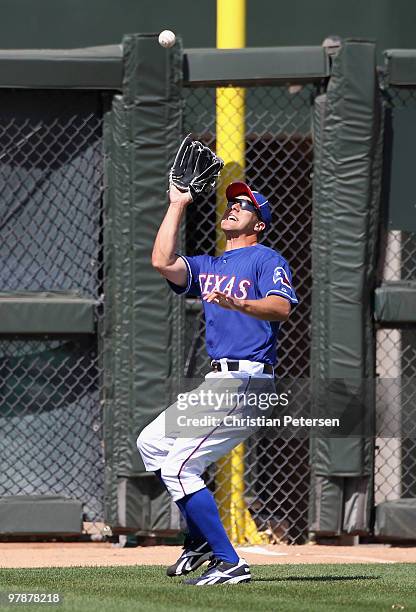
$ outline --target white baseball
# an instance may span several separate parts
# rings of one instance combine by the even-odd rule
[[[174,33],[172,31],[168,30],[163,30],[159,35],[158,40],[160,45],[165,48],[172,48],[176,41],[176,37]]]

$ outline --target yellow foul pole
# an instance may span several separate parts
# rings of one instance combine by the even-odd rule
[[[216,254],[223,253],[225,246],[225,237],[220,228],[220,220],[226,207],[225,188],[231,181],[244,180],[245,174],[245,89],[230,86],[217,88],[216,101],[216,152],[225,162],[217,192]],[[216,498],[221,518],[231,540],[237,544],[249,543],[254,544],[262,543],[265,539],[258,532],[244,501],[244,444],[240,444],[217,463],[216,482]],[[217,0],[217,48],[244,48],[246,29],[246,0]]]
[[[225,188],[231,181],[244,179],[245,169],[245,89],[230,86],[217,88],[216,103],[217,108],[216,117],[216,153],[225,161],[225,166],[222,172],[222,179],[217,192],[217,222],[216,243],[217,253],[221,253],[225,246],[225,238],[219,227],[219,221],[225,209]],[[217,49],[232,48],[245,48],[246,10],[246,0],[217,0]]]

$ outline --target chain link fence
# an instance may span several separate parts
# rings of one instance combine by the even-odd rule
[[[245,91],[245,179],[254,188],[268,196],[273,212],[273,226],[263,240],[264,244],[281,252],[291,266],[294,284],[300,303],[293,311],[289,321],[283,325],[279,348],[279,363],[277,369],[277,380],[285,377],[308,380],[309,376],[311,293],[311,216],[312,198],[311,179],[313,150],[310,127],[311,99],[314,93],[313,86],[301,87],[248,87]],[[275,435],[257,433],[244,444],[245,500],[259,531],[267,531],[272,539],[292,543],[300,543],[306,538],[309,488],[309,440],[289,435],[283,439]],[[196,137],[215,150],[216,146],[216,88],[197,87],[186,90],[185,122],[184,133],[192,132]],[[188,209],[185,237],[185,252],[190,255],[206,253],[214,256],[216,248],[216,197],[211,195]],[[186,353],[185,376],[195,378],[206,373],[210,367],[204,344],[204,322],[201,308],[197,301],[188,298],[186,304]],[[208,485],[217,490],[228,486],[214,466],[207,473]],[[234,178],[225,171],[221,176],[220,192]],[[295,407],[291,404],[294,416],[305,410],[304,404]],[[237,115],[241,98],[236,92],[235,103]],[[239,138],[236,120],[235,138]]]
[[[95,301],[96,316],[99,321],[103,316],[100,297],[102,292],[102,113],[105,100],[100,94],[77,92],[5,91],[0,92],[0,202],[1,212],[0,235],[0,292],[66,292]],[[99,388],[101,362],[96,335],[0,335],[0,380],[1,392],[0,425],[0,496],[50,494],[81,500],[84,505],[84,526],[87,531],[103,517],[104,465],[102,447],[102,424]]]
[[[102,114],[107,102],[100,94],[85,93],[4,91],[0,93],[0,204],[1,208],[0,241],[0,292],[72,292],[95,301],[97,321],[102,320],[102,237],[103,221]],[[100,401],[101,359],[98,336],[0,335],[1,402],[0,407],[0,496],[43,494],[57,494],[83,500],[85,526],[87,532],[102,520],[104,474],[102,418]],[[278,86],[245,88],[245,175],[247,182],[268,196],[273,210],[273,225],[263,242],[279,251],[289,261],[300,303],[282,329],[277,378],[309,379],[310,360],[312,163],[313,151],[310,129],[311,100],[315,92],[312,85],[294,89]],[[245,499],[259,531],[267,531],[274,539],[296,544],[306,539],[309,489],[309,439],[257,433],[244,444]],[[377,440],[375,484],[375,501],[416,496],[416,441],[401,436],[403,410],[414,416],[414,400],[403,386],[394,398],[377,397],[378,427],[390,435]],[[377,331],[377,372],[380,378],[407,381],[416,374],[416,330],[382,329]],[[216,145],[216,88],[194,87],[185,90],[185,133],[191,132],[213,149]],[[202,253],[216,254],[216,198],[210,195],[187,210],[184,250],[191,255]],[[187,298],[185,334],[186,346],[185,377],[202,377],[210,368],[204,345],[204,324],[200,303]],[[411,232],[389,231],[383,280],[415,279],[416,237]],[[416,91],[390,89],[388,99],[392,109],[416,105]],[[208,485],[217,489],[225,486],[214,466],[207,473]],[[299,415],[306,410],[304,405],[298,405]]]
[[[407,497],[416,497],[416,439],[403,437],[406,419],[413,423],[416,418],[414,383],[416,372],[416,329],[378,329],[377,334],[377,374],[379,378],[377,401],[377,428],[384,436],[377,439],[375,463],[375,503]],[[386,242],[384,266],[382,272],[382,281],[416,280],[416,234],[412,232],[389,229],[385,238]],[[390,87],[384,91],[388,112],[394,117],[394,113],[403,109],[413,109],[416,113],[416,90]]]

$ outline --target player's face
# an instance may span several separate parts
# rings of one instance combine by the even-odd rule
[[[239,235],[250,235],[260,232],[259,224],[264,225],[260,220],[249,197],[245,195],[237,196],[233,201],[229,202],[221,220],[221,229],[227,233],[232,232]]]

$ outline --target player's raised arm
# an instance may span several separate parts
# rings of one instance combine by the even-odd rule
[[[179,287],[187,287],[188,275],[185,261],[176,254],[177,239],[181,221],[187,206],[201,193],[207,193],[215,187],[216,180],[224,164],[210,149],[188,135],[181,143],[170,171],[169,178],[170,189],[169,193],[170,205],[161,225],[155,240],[152,256],[152,265],[158,270],[160,274]]]
[[[187,206],[193,200],[189,192],[183,193],[172,184],[169,192],[170,202],[169,206],[158,232],[154,243],[152,255],[152,264],[154,268],[158,270],[160,274],[178,286],[185,287],[187,284],[187,269],[184,260],[176,254],[178,234],[181,222]]]

